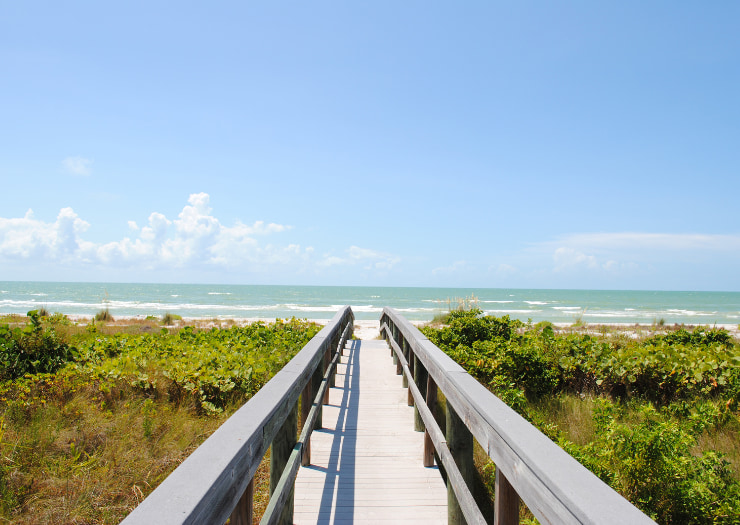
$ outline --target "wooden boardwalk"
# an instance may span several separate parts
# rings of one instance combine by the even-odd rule
[[[336,386],[330,389],[329,404],[323,407],[323,428],[314,431],[311,440],[311,465],[300,469],[296,480],[294,522],[298,524],[326,524],[415,523],[429,525],[447,523],[447,491],[437,467],[427,468],[422,466],[423,433],[414,431],[413,407],[407,406],[407,390],[402,388],[402,377],[398,376],[385,340],[355,340],[348,343],[337,370]]]

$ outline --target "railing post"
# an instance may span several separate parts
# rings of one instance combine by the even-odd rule
[[[409,346],[409,352],[407,357],[407,361],[411,377],[415,377],[415,356]],[[407,406],[414,406],[414,400],[411,389],[409,387],[407,390]]]
[[[505,477],[497,467],[495,477],[494,522],[498,525],[519,525],[519,509],[520,499],[518,494]]]
[[[433,416],[436,412],[437,400],[437,386],[431,374],[427,374],[426,395],[426,404]],[[424,446],[423,465],[426,467],[433,467],[435,462],[434,456],[435,452],[434,446],[428,430],[429,429],[425,429]]]
[[[278,483],[287,464],[289,458],[297,441],[297,408],[294,404],[285,421],[276,434],[271,446],[270,467],[270,494],[272,495],[277,487]],[[294,496],[294,479],[290,494],[278,522],[282,525],[289,525],[293,523]]]
[[[331,353],[332,345],[331,342],[324,352],[323,366],[322,369],[323,370],[322,377],[323,379],[323,374],[325,374],[329,367],[331,362]],[[326,388],[324,392],[323,400],[323,404],[329,404],[329,399],[330,389]],[[331,381],[329,378],[329,382]]]
[[[332,341],[331,348],[329,353],[330,357],[329,362],[333,360],[335,352],[340,352],[339,344],[341,340],[341,334],[334,336]],[[336,372],[336,366],[330,375],[329,387],[336,387],[336,380],[335,376]],[[326,396],[326,401],[328,404],[328,396]]]
[[[245,491],[238,502],[231,515],[229,521],[230,525],[252,525],[253,515],[254,480],[251,479]]]
[[[397,342],[398,344],[398,328],[395,324],[391,324],[391,334],[393,341]],[[391,346],[391,353],[394,360],[394,365],[396,362],[396,357],[395,352]]]
[[[315,395],[318,393],[323,379],[322,362],[320,361],[317,365],[312,376],[311,382],[312,386],[312,393],[310,399],[310,403],[313,404]],[[322,409],[322,403],[319,403],[317,407],[317,417],[314,425],[314,429],[319,429],[323,428],[322,421],[323,410]]]
[[[313,381],[311,378],[304,388],[301,395],[301,420],[302,426],[305,426],[313,403],[313,392],[312,385]],[[311,462],[311,436],[309,434],[304,446],[301,462],[301,466],[308,466]]]
[[[415,363],[414,370],[414,381],[422,394],[426,394],[427,380],[427,372],[419,358],[415,354],[414,359]],[[422,432],[425,430],[423,420],[416,404],[414,408],[415,431]]]
[[[396,375],[400,375],[405,376],[405,374],[403,374],[403,368],[401,358],[400,360],[394,350],[394,362],[396,365]],[[402,350],[403,346],[407,343],[404,337],[402,337],[399,346]]]
[[[446,439],[448,447],[468,488],[472,490],[472,485],[474,472],[473,455],[473,436],[461,418],[457,414],[448,399],[446,405]],[[456,525],[466,523],[460,506],[448,477],[447,487],[448,497],[448,523]]]
[[[402,353],[407,362],[409,362],[409,345],[405,337],[401,346]],[[402,379],[402,384],[403,388],[408,388],[408,379],[404,373]]]

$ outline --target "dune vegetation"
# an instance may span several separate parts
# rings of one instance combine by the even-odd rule
[[[472,375],[613,488],[660,524],[739,523],[740,513],[740,346],[725,330],[698,327],[690,331],[680,327],[637,339],[617,330],[603,329],[589,332],[557,329],[547,322],[533,324],[502,317],[485,316],[478,308],[453,310],[436,326],[422,327],[424,334],[466,369]],[[481,478],[492,495],[495,467],[485,460],[478,465]],[[534,521],[524,509],[522,519]]]
[[[162,328],[160,318],[114,327],[104,320],[84,326],[76,325],[60,314],[44,317],[34,310],[26,317],[6,317],[0,325],[0,522],[27,523],[118,523],[211,433],[291,359],[320,328],[306,321],[293,320],[202,329],[192,327]],[[267,501],[268,471],[262,467],[257,476],[257,514]],[[172,323],[176,318],[167,318],[162,321]]]

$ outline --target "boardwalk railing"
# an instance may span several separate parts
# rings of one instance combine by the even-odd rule
[[[293,487],[299,463],[310,464],[310,434],[313,428],[321,428],[321,405],[328,402],[328,388],[333,382],[335,365],[353,328],[354,315],[349,307],[344,307],[335,316],[295,357],[197,449],[121,523],[128,524],[221,524],[231,517],[231,525],[252,524],[253,477],[268,448],[272,447],[270,477],[271,499],[261,523],[292,523]],[[297,416],[299,395],[301,399],[302,433],[297,441]]]
[[[389,344],[399,375],[404,374],[404,386],[408,386],[409,405],[415,404],[415,430],[425,430],[424,466],[432,466],[436,454],[447,477],[448,491],[448,514],[450,523],[486,523],[470,492],[474,472],[473,457],[473,436],[496,465],[494,514],[496,525],[506,525],[519,523],[520,498],[542,524],[648,524],[654,522],[584,467],[484,387],[430,341],[415,327],[393,309],[385,308],[380,321],[381,330]],[[446,399],[446,432],[442,432],[433,416],[439,388]]]

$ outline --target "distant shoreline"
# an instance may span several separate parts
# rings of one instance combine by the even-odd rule
[[[560,330],[570,330],[596,335],[600,334],[603,328],[610,329],[634,337],[648,336],[654,333],[662,333],[670,331],[679,326],[690,330],[696,327],[701,327],[725,329],[735,338],[740,339],[740,325],[728,323],[686,324],[682,325],[666,324],[660,327],[652,323],[585,323],[579,327],[575,327],[574,323],[558,322],[552,322],[553,326]],[[188,316],[176,321],[175,327],[193,325],[204,328],[219,327],[235,325],[241,326],[257,322],[272,323],[279,319],[286,320],[286,317],[235,317],[221,318],[210,316]],[[356,319],[354,323],[355,327],[355,336],[359,339],[374,339],[380,337],[380,331],[379,320]],[[147,322],[146,315],[114,315],[115,322],[109,324],[125,326],[131,322],[138,323]],[[95,316],[80,314],[65,315],[70,321],[84,325],[91,323]],[[315,319],[294,316],[299,319],[325,326],[331,319],[321,318]],[[408,320],[417,327],[430,324],[431,320]],[[161,316],[153,318],[148,321],[161,321]]]

